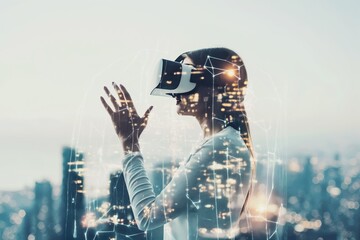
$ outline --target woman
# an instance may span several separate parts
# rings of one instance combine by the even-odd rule
[[[239,222],[251,189],[251,177],[254,167],[250,160],[252,155],[252,147],[243,100],[247,83],[247,74],[241,58],[234,52],[225,48],[211,48],[187,52],[179,56],[174,63],[180,65],[180,72],[174,72],[173,75],[180,74],[184,77],[191,75],[191,83],[181,90],[171,90],[172,80],[164,79],[170,75],[163,66],[162,79],[151,94],[161,95],[159,91],[168,89],[166,94],[173,96],[178,106],[178,114],[193,116],[198,120],[204,134],[204,140],[177,171],[170,182],[158,196],[154,196],[153,187],[149,180],[145,170],[143,157],[140,151],[139,137],[146,126],[151,107],[145,112],[144,117],[139,117],[132,102],[130,95],[124,86],[113,84],[120,101],[115,98],[106,87],[104,88],[113,105],[113,110],[101,96],[101,101],[111,117],[117,134],[122,142],[125,155],[123,162],[123,171],[130,198],[131,205],[139,228],[143,230],[153,229],[165,224],[164,235],[166,239],[226,239],[233,238],[240,233]],[[165,61],[166,65],[172,61]],[[192,70],[187,72],[183,69]]]

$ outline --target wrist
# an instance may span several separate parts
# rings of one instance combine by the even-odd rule
[[[139,143],[137,138],[130,138],[124,141],[123,142],[123,149],[125,154],[127,154],[133,152],[140,152],[140,148]]]

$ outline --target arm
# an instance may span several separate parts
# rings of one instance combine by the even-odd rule
[[[142,230],[150,230],[161,226],[174,219],[184,212],[194,210],[198,207],[194,201],[199,190],[198,186],[200,181],[198,179],[203,177],[203,173],[200,169],[200,163],[208,160],[208,154],[204,153],[212,151],[207,147],[203,147],[191,156],[187,164],[179,168],[174,175],[171,180],[158,196],[155,196],[152,186],[146,172],[142,155],[138,152],[131,153],[125,156],[123,163],[123,171],[125,180],[128,190],[131,204],[138,227]]]
[[[230,229],[238,219],[249,187],[249,176],[250,170],[248,150],[243,151],[245,145],[239,148],[228,146],[229,142],[225,139],[213,139],[200,147],[189,159],[186,164],[182,166],[177,170],[169,184],[165,187],[159,195],[155,196],[152,185],[150,182],[145,169],[143,159],[141,153],[133,153],[126,156],[123,162],[123,170],[126,184],[129,192],[130,200],[137,224],[141,230],[153,229],[159,227],[176,218],[180,215],[186,212],[190,213],[196,211],[199,219],[199,228],[202,227],[212,229],[220,226],[225,229]],[[220,219],[218,214],[226,214]]]
[[[224,139],[216,139],[208,142],[195,152],[189,159],[186,165],[180,167],[170,182],[160,194],[156,198],[152,186],[146,173],[143,160],[138,142],[139,137],[146,125],[149,113],[152,107],[147,110],[142,118],[138,116],[134,107],[130,96],[126,90],[122,85],[119,86],[113,85],[118,94],[120,101],[117,101],[105,86],[105,90],[116,110],[112,110],[102,97],[101,100],[112,119],[117,134],[122,142],[124,150],[127,153],[123,162],[123,169],[125,180],[128,190],[132,207],[138,226],[141,230],[153,229],[165,224],[180,215],[185,211],[198,211],[199,218],[206,222],[213,223],[215,218],[219,218],[213,208],[217,206],[215,210],[229,211],[229,207],[225,204],[222,209],[217,204],[219,197],[230,199],[229,192],[240,196],[239,184],[248,185],[247,181],[242,181],[239,177],[240,171],[244,172],[240,167],[244,159],[248,159],[248,155],[235,151],[231,153],[233,160],[229,161],[228,140]],[[218,193],[218,189],[228,185],[230,186]],[[228,227],[233,220],[230,219],[223,227]],[[230,185],[226,183],[229,179],[233,179]],[[238,202],[236,198],[233,202],[242,204],[242,200]],[[229,165],[233,165],[229,176]]]

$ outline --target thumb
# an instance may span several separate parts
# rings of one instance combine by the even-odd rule
[[[146,111],[144,114],[143,119],[142,117],[144,125],[146,126],[148,119],[148,117],[153,108],[153,106],[150,106]]]
[[[148,118],[149,114],[153,108],[153,106],[150,106],[146,111],[144,114],[144,115],[141,119],[141,123],[139,129],[139,135],[140,135],[146,126],[148,121]]]
[[[144,114],[144,117],[147,117],[152,110],[153,108],[153,106],[150,106],[146,111]]]

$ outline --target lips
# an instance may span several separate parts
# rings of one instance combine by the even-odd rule
[[[176,96],[176,105],[180,104],[181,100],[180,96]]]

